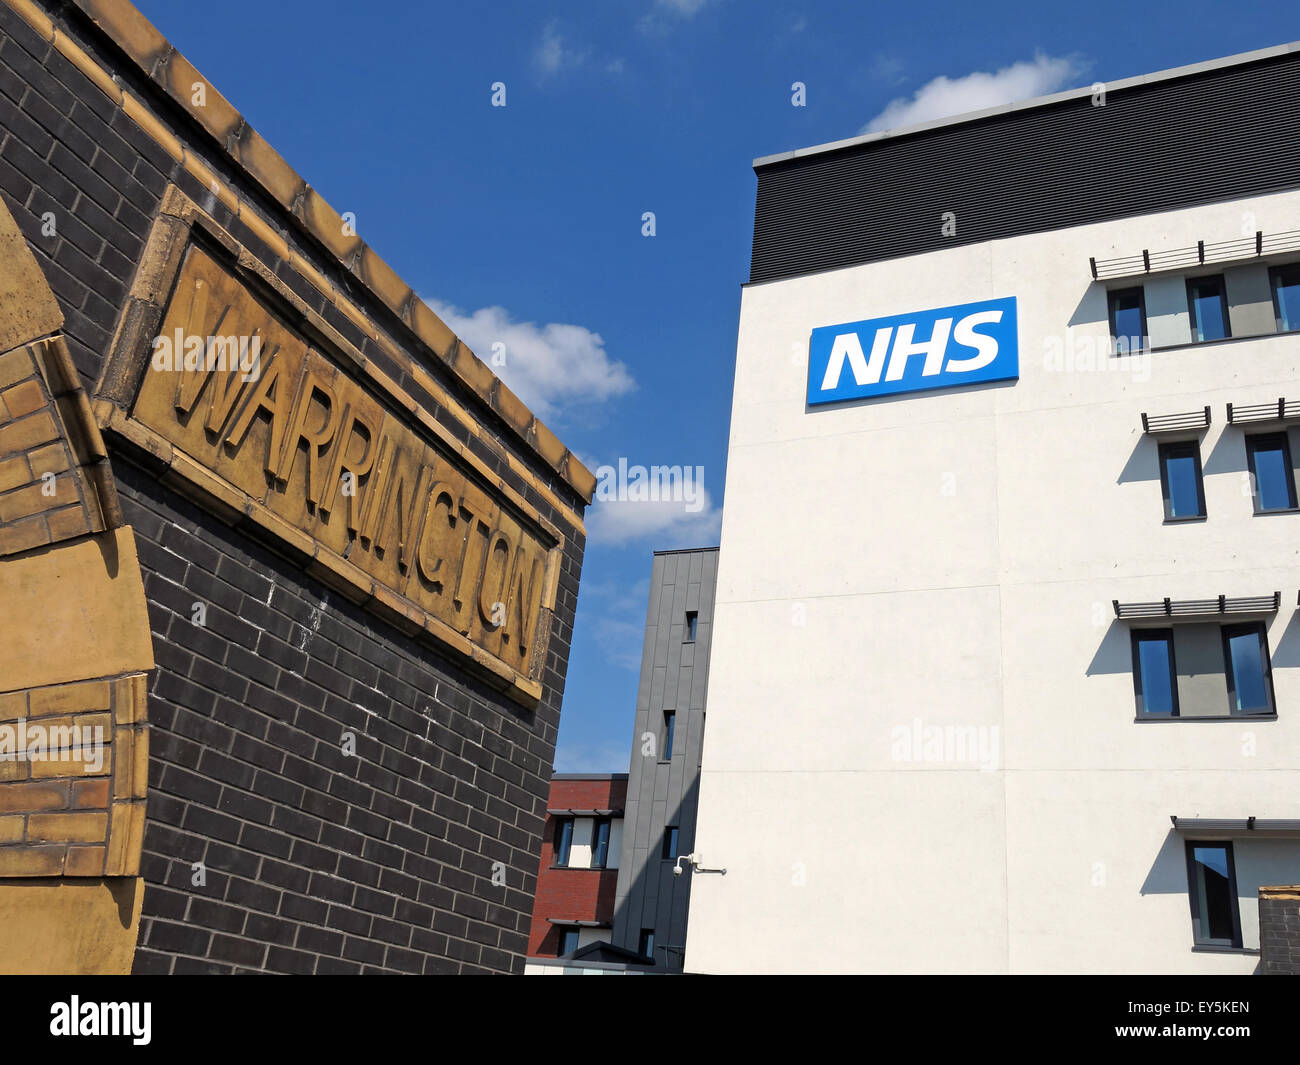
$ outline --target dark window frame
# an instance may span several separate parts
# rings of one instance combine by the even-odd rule
[[[660,762],[671,762],[673,753],[673,746],[675,739],[675,723],[676,713],[675,709],[664,709],[663,714],[663,728],[661,736],[661,742]]]
[[[1275,326],[1278,333],[1288,333],[1300,331],[1300,322],[1292,329],[1284,329],[1280,293],[1279,279],[1285,271],[1291,270],[1300,275],[1300,262],[1295,262],[1275,265],[1269,269],[1268,274],[1270,294],[1272,300],[1275,318]]]
[[[680,855],[680,827],[671,825],[664,828],[663,839],[661,850],[661,861],[675,861]]]
[[[593,818],[590,867],[596,869],[604,869],[608,867],[609,850],[612,839],[612,818],[606,817]],[[602,827],[606,830],[605,851],[604,859],[597,863],[597,842]]]
[[[1245,441],[1248,470],[1251,478],[1252,496],[1255,514],[1271,514],[1293,512],[1298,509],[1297,489],[1288,433],[1284,430],[1246,435]],[[1256,468],[1256,449],[1260,441],[1280,440],[1283,454],[1290,501],[1288,506],[1283,508],[1262,508],[1261,503],[1261,495]]]
[[[1221,626],[1220,635],[1224,658],[1225,681],[1227,689],[1228,713],[1232,718],[1255,718],[1276,716],[1276,705],[1271,666],[1271,654],[1268,642],[1267,628],[1263,622],[1255,621]],[[1229,641],[1232,636],[1253,633],[1259,638],[1264,687],[1267,700],[1266,707],[1258,710],[1244,711],[1236,709],[1236,680],[1232,664]]]
[[[1134,628],[1131,633],[1131,648],[1133,667],[1133,678],[1137,716],[1142,719],[1165,718],[1180,718],[1180,709],[1173,628]],[[1160,636],[1167,642],[1169,662],[1172,712],[1147,712],[1144,708],[1144,695],[1142,687],[1142,674],[1139,644],[1142,640],[1150,640]]]
[[[698,611],[686,611],[685,616],[684,638],[683,643],[696,643],[698,627]]]
[[[1148,350],[1149,346],[1147,331],[1148,327],[1144,287],[1140,285],[1128,288],[1107,290],[1108,318],[1112,345],[1116,356],[1124,356],[1136,354]],[[1119,338],[1116,323],[1116,304],[1119,297],[1135,293],[1138,297],[1138,307],[1141,325],[1140,329],[1139,344],[1136,349],[1119,350]],[[1131,340],[1131,335],[1124,339]]]
[[[1197,344],[1213,343],[1232,338],[1231,327],[1224,275],[1220,274],[1186,277],[1186,287],[1192,343]],[[1203,339],[1198,336],[1198,324],[1195,299],[1193,297],[1193,287],[1208,282],[1216,282],[1224,331],[1224,336]]]
[[[638,943],[638,954],[644,957],[655,958],[654,951],[655,928],[641,928]]]
[[[559,942],[557,948],[557,957],[563,957],[571,954],[579,948],[580,942],[580,929],[575,927],[567,926],[559,926]],[[573,944],[570,950],[564,950],[566,941],[571,935]]]
[[[1240,908],[1235,867],[1233,840],[1185,840],[1185,851],[1189,902],[1192,918],[1194,947],[1202,947],[1228,949],[1242,949],[1243,945],[1241,927]],[[1233,932],[1232,941],[1226,942],[1221,939],[1203,938],[1200,931],[1199,899],[1197,889],[1197,865],[1194,855],[1195,847],[1221,847],[1226,851]]]
[[[555,866],[567,868],[571,857],[573,837],[576,825],[576,819],[570,816],[556,817],[556,823],[553,841],[553,862]],[[561,842],[566,826],[568,830],[568,838],[561,850]]]
[[[1158,443],[1158,459],[1165,523],[1180,523],[1206,520],[1207,515],[1203,471],[1200,453],[1200,440],[1176,440]],[[1167,460],[1172,457],[1181,457],[1183,453],[1189,453],[1195,462],[1196,484],[1199,514],[1174,517],[1172,512],[1167,464]]]

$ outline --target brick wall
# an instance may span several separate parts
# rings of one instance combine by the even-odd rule
[[[561,929],[549,923],[549,917],[613,922],[618,869],[601,870],[554,868],[555,854],[554,849],[557,821],[563,815],[547,816],[544,828],[528,950],[529,956],[556,956],[559,952]],[[551,809],[597,810],[601,809],[622,810],[626,802],[627,782],[626,774],[609,779],[552,780],[547,806]]]
[[[147,704],[153,733],[142,872],[147,882],[136,969],[143,972],[522,971],[584,538],[514,467],[537,463],[525,448],[505,443],[489,411],[480,411],[495,445],[470,435],[463,443],[567,536],[541,705],[527,711],[465,672],[453,658],[416,644],[310,579],[293,563],[185,501],[110,446],[125,520],[136,532],[157,662]],[[395,378],[401,372],[355,324],[275,257],[257,235],[127,117],[123,110],[4,3],[0,5],[0,189],[59,301],[76,371],[92,394],[148,231],[168,182],[176,184],[323,314],[329,323]],[[46,10],[59,27],[105,65],[222,178],[248,194],[240,212],[263,211],[324,276],[364,300],[354,280],[245,183],[216,145],[69,7]],[[440,365],[428,370],[471,410],[480,410]],[[374,319],[396,337],[402,324],[376,302]],[[355,758],[343,754],[344,733],[355,734]],[[518,463],[502,460],[508,445]]]
[[[1300,885],[1260,887],[1259,892],[1259,910],[1261,957],[1259,972],[1265,975],[1300,975]]]

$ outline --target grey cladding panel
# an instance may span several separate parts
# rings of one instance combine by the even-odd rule
[[[682,556],[689,558],[688,583],[698,584],[700,582],[703,569],[703,556],[697,553],[689,556]]]
[[[1267,267],[1261,264],[1251,264],[1223,270],[1231,332],[1234,337],[1270,334],[1276,332],[1276,321]]]
[[[1178,688],[1179,712],[1181,717],[1220,716],[1228,712],[1226,679],[1220,626],[1216,624],[1176,625],[1174,629],[1174,649]]]
[[[750,281],[763,281],[1000,238],[1295,188],[1300,174],[1300,52],[1116,91],[1098,108],[1086,97],[759,167]],[[941,214],[956,214],[956,236],[941,235]],[[1206,233],[1206,240],[1239,235]]]
[[[672,863],[660,860],[665,826],[673,824],[681,830],[679,853],[689,853],[693,843],[703,717],[687,697],[703,700],[716,551],[696,551],[655,556],[642,661],[642,688],[647,698],[639,697],[625,818],[624,865],[617,877],[614,941],[634,948],[642,928],[654,926],[658,945],[683,941],[690,876],[672,877]],[[661,764],[659,749],[651,759],[640,756],[640,735],[648,731],[662,738],[664,708],[676,709],[674,753],[670,761]],[[695,643],[683,644],[686,609],[698,609],[700,629]],[[671,957],[672,968],[681,968],[681,955]]]

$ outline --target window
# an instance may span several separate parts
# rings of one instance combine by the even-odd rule
[[[685,618],[685,631],[684,642],[695,642],[697,633],[698,611],[687,611]]]
[[[1255,513],[1262,513],[1297,509],[1296,487],[1286,432],[1251,435],[1246,438],[1248,464],[1254,493]]]
[[[1270,280],[1278,332],[1300,330],[1300,263],[1274,267],[1270,272]]]
[[[561,928],[560,933],[560,940],[558,952],[558,956],[566,956],[571,954],[578,949],[579,943],[579,931],[575,928]]]
[[[655,938],[653,929],[642,929],[640,933],[638,944],[638,952],[642,957],[654,958],[654,940]]]
[[[1225,720],[1247,717],[1277,716],[1266,625],[1259,621],[1230,624],[1199,621],[1176,624],[1166,628],[1135,628],[1131,634],[1133,678],[1138,720]]]
[[[1188,841],[1186,845],[1189,891],[1195,945],[1240,948],[1242,944],[1233,852],[1231,842],[1200,842]]]
[[[1264,627],[1260,622],[1242,625],[1225,626],[1222,633],[1228,690],[1229,713],[1233,715],[1271,714],[1275,712],[1273,698],[1270,663]]]
[[[1171,629],[1155,630],[1134,630],[1132,637],[1133,666],[1138,715],[1153,714],[1178,716],[1178,705],[1173,638]]]
[[[1188,301],[1191,320],[1191,334],[1194,341],[1201,342],[1220,340],[1231,337],[1223,275],[1189,278],[1187,284]]]
[[[574,818],[559,818],[556,823],[556,831],[554,847],[554,863],[558,866],[565,866],[569,864],[574,825]]]
[[[1137,288],[1109,292],[1109,314],[1112,340],[1117,354],[1130,354],[1141,350],[1145,347],[1146,326],[1143,288]]]
[[[665,828],[663,840],[663,849],[662,858],[665,860],[675,860],[678,856],[679,827],[674,826],[670,826]]]
[[[1166,521],[1193,520],[1206,517],[1199,444],[1195,441],[1180,442],[1160,444],[1159,451],[1161,482]]]
[[[593,834],[591,868],[603,868],[607,865],[610,840],[611,822],[608,818],[596,819],[593,826]]]
[[[675,711],[667,710],[664,713],[663,741],[660,761],[670,761],[672,757],[675,731]]]

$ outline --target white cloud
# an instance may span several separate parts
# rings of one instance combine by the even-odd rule
[[[534,62],[538,70],[545,75],[554,75],[567,68],[574,68],[585,63],[589,55],[588,51],[570,47],[557,29],[556,23],[551,22],[544,27],[541,39],[534,53]]]
[[[582,624],[587,624],[585,609],[595,605],[596,613],[592,620],[595,641],[609,663],[619,668],[633,672],[639,672],[643,645],[649,590],[649,578],[644,578],[630,586],[620,586],[613,581],[584,583],[581,590],[583,601]]]
[[[636,383],[624,362],[610,360],[601,335],[575,324],[549,323],[545,325],[514,321],[507,310],[496,305],[467,313],[452,305],[426,298],[427,305],[545,422],[566,406],[607,401],[635,390]]]
[[[655,7],[662,10],[666,10],[684,18],[692,18],[709,0],[656,0]]]
[[[554,772],[559,773],[624,773],[628,771],[630,762],[630,748],[627,744],[607,743],[588,743],[566,744],[557,747],[554,762]]]
[[[638,21],[638,28],[643,32],[651,34],[665,32],[673,25],[680,21],[692,19],[711,0],[655,0],[653,7]]]
[[[891,85],[898,85],[907,79],[904,75],[905,65],[901,58],[891,54],[877,53],[869,69],[870,76]]]
[[[939,76],[924,85],[910,97],[899,97],[892,101],[860,131],[866,133],[913,125],[968,112],[982,110],[1058,91],[1083,72],[1085,66],[1074,57],[1053,57],[1037,53],[1032,61],[1021,61],[991,73],[976,72],[957,78]]]
[[[637,541],[651,541],[654,549],[717,546],[721,524],[721,510],[715,509],[708,491],[700,487],[695,503],[680,501],[619,500],[597,501],[587,513],[588,542],[605,546],[621,546]]]

